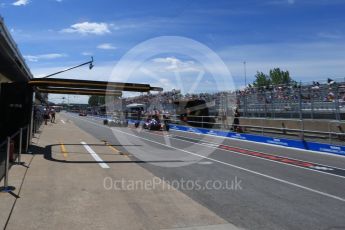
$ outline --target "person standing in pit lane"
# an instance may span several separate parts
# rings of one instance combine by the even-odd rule
[[[55,123],[55,117],[56,113],[54,108],[53,107],[50,111],[51,117],[51,123]]]
[[[49,109],[47,106],[44,110],[43,116],[45,123],[46,126],[49,119],[50,119],[50,117],[49,112],[50,114]]]
[[[238,132],[242,131],[241,130],[240,125],[239,127],[240,122],[239,120],[240,114],[238,108],[236,108],[234,113],[233,128],[232,126],[233,131]]]

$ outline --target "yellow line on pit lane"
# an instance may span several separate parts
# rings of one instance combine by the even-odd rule
[[[114,151],[120,154],[120,151],[114,147],[108,144],[107,145],[108,147]]]
[[[61,152],[63,155],[65,160],[66,160],[68,155],[65,145],[61,142],[60,141],[60,146]]]
[[[107,146],[115,152],[119,154],[120,155],[122,155],[128,157],[128,154],[125,154],[118,150],[118,149],[111,145],[106,143]]]

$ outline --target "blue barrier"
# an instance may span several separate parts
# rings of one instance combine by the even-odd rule
[[[127,118],[128,124],[135,124],[137,121],[136,120],[128,119]]]
[[[179,125],[170,125],[170,129],[179,131],[190,132],[200,134],[205,134],[235,139],[264,143],[281,146],[294,148],[315,151],[334,154],[341,155],[345,156],[345,146],[333,145],[326,144],[313,142],[309,142],[301,140],[295,140],[269,137],[250,134],[244,134],[226,131],[213,130],[209,129],[192,127],[188,127]]]
[[[233,132],[208,129],[204,128],[190,127],[178,125],[170,124],[170,129],[173,130],[188,132],[199,134],[205,134],[224,137],[234,139],[250,141],[275,145],[300,149],[320,152],[333,154],[345,156],[345,146],[325,144],[321,143],[302,141],[304,140],[294,140],[282,138],[278,138],[262,136],[250,134],[244,134]],[[136,120],[128,119],[128,124],[135,124]],[[103,119],[108,116],[92,116],[99,119]],[[144,121],[140,121],[141,124]]]

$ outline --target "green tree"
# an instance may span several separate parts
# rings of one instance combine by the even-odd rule
[[[253,83],[254,86],[257,87],[265,87],[270,85],[271,83],[269,76],[268,76],[262,72],[257,72],[257,74],[255,76],[255,81]]]
[[[270,70],[269,75],[271,82],[274,85],[289,84],[293,82],[293,81],[290,76],[289,71],[283,71],[279,69],[281,68],[275,68],[272,70]]]
[[[279,69],[281,68],[274,68],[269,71],[269,75],[267,75],[262,72],[257,72],[256,76],[255,74],[255,79],[253,83],[254,86],[257,87],[267,87],[271,85],[275,85],[292,84],[296,84],[296,80],[295,82],[290,76],[289,71],[283,71]]]
[[[105,104],[105,97],[103,96],[92,95],[92,97],[91,95],[88,101],[88,104],[91,106],[95,106]]]

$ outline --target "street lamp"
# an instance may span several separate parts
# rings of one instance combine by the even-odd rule
[[[91,61],[86,62],[78,65],[76,66],[71,67],[57,72],[52,74],[50,74],[46,76],[45,76],[41,78],[46,78],[62,73],[73,69],[78,68],[85,65],[89,65],[89,68],[90,70],[94,67],[93,60],[94,62],[93,57],[91,57]]]
[[[246,66],[246,61],[243,62],[244,66],[244,75],[245,85],[245,89],[247,86],[247,75],[246,71],[247,73]]]

